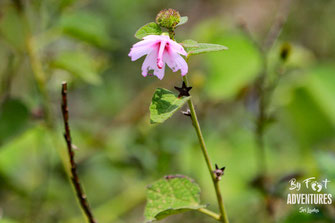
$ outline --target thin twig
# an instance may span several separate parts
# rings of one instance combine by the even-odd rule
[[[69,123],[68,119],[69,119],[67,100],[67,83],[63,81],[62,86],[62,107],[61,105],[63,117],[65,129],[65,131],[64,135],[67,146],[69,157],[70,164],[71,168],[71,178],[77,197],[82,208],[90,223],[95,223],[97,222],[94,218],[86,197],[83,190],[77,173],[75,160],[74,159],[74,154],[71,137]]]

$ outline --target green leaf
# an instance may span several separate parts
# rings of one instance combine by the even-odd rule
[[[82,12],[69,13],[62,16],[61,18],[60,25],[59,25],[63,33],[74,38],[88,43],[98,47],[107,48],[111,48],[115,45],[114,41],[110,37],[107,28],[108,27],[106,21],[100,16],[96,14],[89,12],[82,11]]]
[[[73,51],[67,51],[69,52],[64,52],[59,55],[51,62],[51,66],[54,68],[59,68],[65,70],[74,75],[91,84],[99,84],[101,83],[101,79],[98,75],[98,67],[95,60],[85,53],[83,52]]]
[[[185,176],[179,175],[173,176],[168,176],[155,182],[155,183],[148,187],[147,192],[147,202],[144,215],[148,222],[156,220],[160,220],[171,215],[180,213],[205,207],[204,205],[200,205],[200,189],[198,185],[191,179]]]
[[[0,112],[0,144],[2,144],[7,140],[21,132],[27,124],[29,119],[29,113],[28,109],[24,103],[17,99],[8,99],[1,105]]]
[[[150,112],[150,120],[152,124],[158,123],[162,123],[169,118],[190,99],[190,95],[189,97],[183,97],[179,98],[172,92],[166,89],[161,88],[157,88],[153,96],[151,104],[149,108]]]
[[[139,39],[141,39],[146,36],[149,35],[159,35],[163,32],[162,31],[159,25],[154,22],[152,22],[145,25],[138,29],[136,33],[135,32],[135,37]]]
[[[176,27],[184,24],[188,21],[188,17],[187,16],[183,16],[180,18],[180,22],[176,25]]]
[[[216,53],[210,54],[204,58],[209,68],[208,78],[205,84],[205,90],[210,97],[215,100],[220,100],[234,97],[244,87],[254,79],[258,75],[262,68],[262,61],[259,52],[251,41],[241,34],[227,33],[212,40],[211,41],[226,43],[230,46],[230,50],[226,53]]]
[[[8,7],[0,6],[5,8],[1,8],[0,23],[0,36],[4,38],[8,43],[16,49],[23,51],[25,48],[25,32],[24,30],[26,29],[24,20],[22,18],[14,7],[12,7],[6,6]]]
[[[309,71],[309,76],[308,80],[307,85],[308,90],[315,101],[323,111],[325,115],[329,118],[330,122],[335,126],[335,101],[334,97],[335,93],[335,75],[334,77],[335,70],[335,66],[330,64],[321,64]]]
[[[335,134],[335,108],[334,104],[335,86],[335,76],[334,78],[335,67],[330,64],[320,64],[307,71],[306,70],[303,76],[291,76],[291,79],[283,79],[282,84],[278,86],[278,92],[274,99],[281,103],[283,107],[282,112],[283,122],[287,123],[287,124],[301,144],[305,146],[309,146],[317,144],[321,141],[325,141],[334,138]],[[291,81],[284,85],[286,80]],[[287,85],[291,83],[292,86]]]
[[[226,50],[229,49],[225,46],[217,44],[201,43],[196,42],[198,41],[190,40],[186,40],[181,43],[185,48],[185,49],[188,53],[188,56],[200,54],[210,52],[220,51],[222,50]]]

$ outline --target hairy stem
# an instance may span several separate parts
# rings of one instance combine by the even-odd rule
[[[219,185],[219,181],[216,178],[214,173],[212,172],[214,171],[213,166],[210,160],[210,159],[205,143],[201,130],[199,122],[196,113],[192,100],[190,100],[192,99],[188,100],[188,104],[190,111],[193,124],[194,127],[199,140],[199,143],[206,162],[208,169],[209,172],[213,182],[215,190],[219,208],[221,214],[219,220],[224,223],[229,223],[228,219],[223,203],[223,201]],[[188,81],[186,76],[183,76],[183,80],[185,83],[187,87],[188,85]]]
[[[67,83],[63,81],[62,88],[62,105],[61,105],[64,123],[65,131],[64,135],[68,150],[69,159],[71,168],[71,177],[72,183],[76,192],[76,194],[82,209],[87,217],[88,221],[91,223],[96,223],[89,205],[85,194],[83,190],[77,173],[76,164],[74,158],[74,154],[71,137],[69,123],[68,119],[69,119],[68,111],[67,98]]]
[[[220,215],[219,215],[216,213],[204,208],[201,208],[196,211],[198,211],[211,217],[215,219],[216,220],[220,221],[221,218]]]

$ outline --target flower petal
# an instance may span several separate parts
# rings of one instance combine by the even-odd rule
[[[144,46],[140,47],[135,47],[131,48],[130,53],[127,55],[132,58],[130,59],[133,61],[134,61],[147,54],[150,54],[153,49],[153,47],[149,47]]]
[[[166,51],[165,48],[167,41],[163,40],[160,43],[159,49],[158,51],[157,62],[157,66],[159,69],[163,69],[162,68],[164,64],[163,59],[163,53]]]
[[[132,61],[134,61],[138,59],[146,54],[149,54],[155,47],[158,47],[159,40],[158,42],[155,40],[150,39],[148,40],[143,40],[133,45],[128,56],[130,56]],[[157,46],[156,45],[157,43]]]
[[[164,57],[163,59],[172,70],[174,72],[178,71],[176,70],[181,70],[181,75],[183,76],[187,74],[188,70],[188,66],[186,62],[183,57],[181,57],[178,53],[174,52],[171,50],[164,52]]]
[[[145,78],[147,75],[149,70],[153,70],[157,69],[157,53],[158,49],[153,49],[146,57],[142,65],[142,74]]]
[[[185,56],[187,56],[187,52],[184,50],[183,46],[172,40],[170,40],[169,42],[168,40],[171,49],[175,52],[176,52]]]
[[[161,69],[156,67],[153,74],[159,78],[161,81],[163,79],[165,71],[165,63],[164,63],[162,68]]]

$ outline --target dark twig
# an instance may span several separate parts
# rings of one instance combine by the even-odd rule
[[[77,197],[82,208],[90,223],[95,223],[97,222],[94,218],[86,197],[83,190],[77,173],[75,160],[74,159],[74,154],[71,137],[69,123],[68,119],[69,119],[68,111],[67,98],[67,83],[63,81],[62,86],[62,107],[61,105],[63,117],[65,129],[65,131],[64,135],[67,146],[69,157],[70,164],[71,168],[71,178]]]

